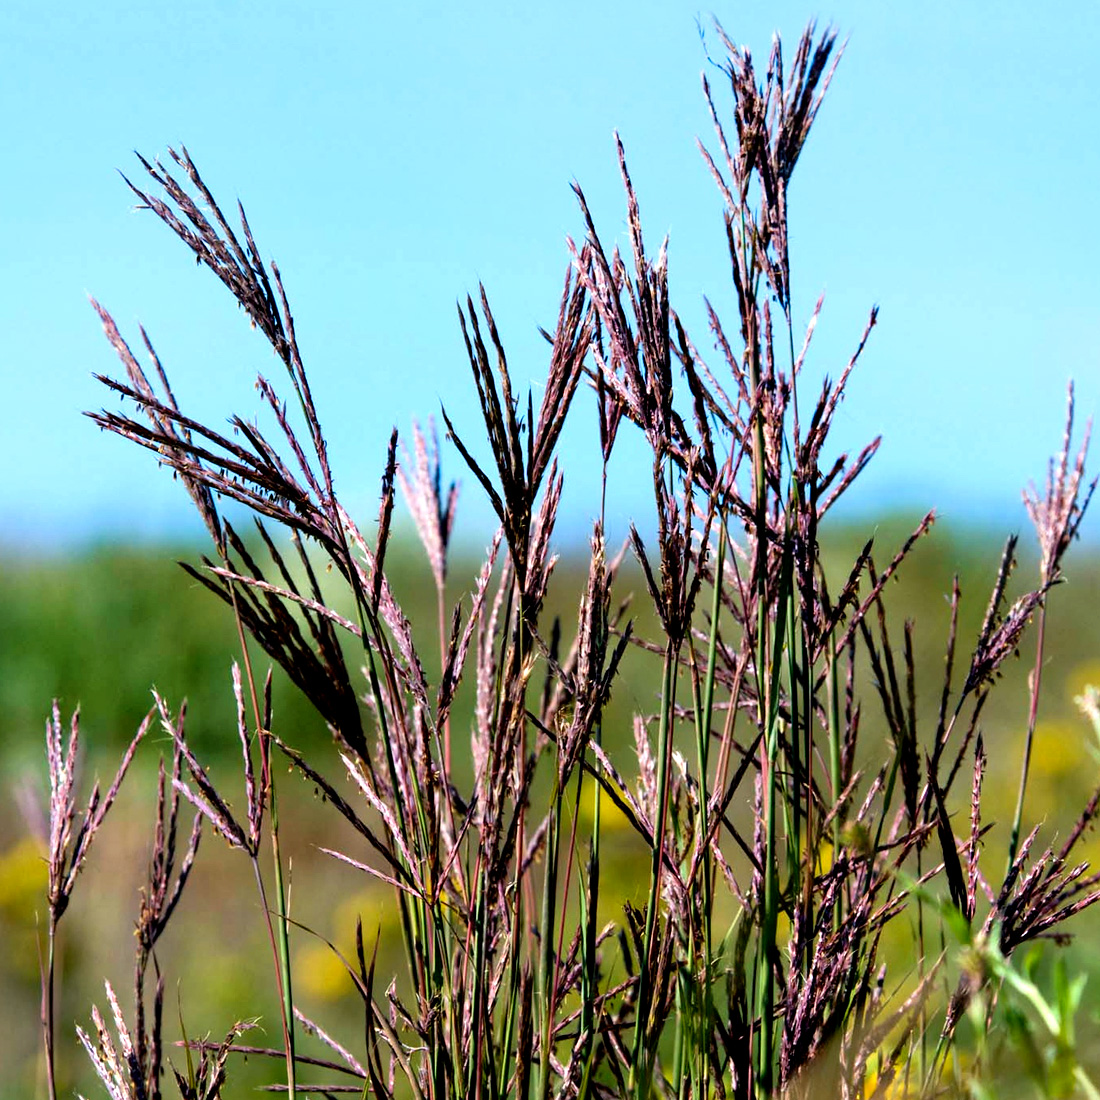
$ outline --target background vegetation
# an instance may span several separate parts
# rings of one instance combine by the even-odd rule
[[[0,1025],[7,1039],[0,1095],[11,1100],[34,1094],[42,1086],[37,931],[41,929],[45,867],[41,848],[31,839],[16,794],[30,785],[44,798],[43,701],[58,698],[66,711],[79,703],[90,753],[84,769],[106,779],[149,706],[152,683],[171,699],[188,698],[190,732],[197,750],[232,785],[239,765],[229,667],[238,652],[231,614],[181,573],[176,559],[198,561],[201,547],[100,545],[65,557],[27,557],[10,548],[0,562],[0,760],[8,795],[0,804]],[[1100,777],[1099,747],[1073,700],[1087,683],[1100,683],[1100,625],[1095,594],[1100,591],[1100,553],[1088,542],[1071,551],[1068,581],[1053,592],[1046,694],[1040,716],[1027,815],[1045,822],[1044,835],[1064,834]],[[255,904],[224,887],[234,855],[208,843],[164,945],[166,971],[188,975],[170,990],[190,1019],[205,1021],[215,1036],[233,1024],[244,1003],[263,1019],[264,1041],[277,1041],[277,1009]],[[92,1000],[101,999],[103,974],[127,972],[130,946],[117,931],[132,924],[150,845],[148,830],[155,786],[153,752],[147,745],[87,869],[89,880],[75,893],[62,968],[59,1028],[69,1040]],[[350,950],[357,916],[383,929],[383,949],[400,958],[400,932],[385,920],[390,901],[383,890],[364,889],[316,849],[342,840],[308,784],[285,784],[286,813],[302,824],[292,849],[297,883],[306,884],[293,899],[295,917]],[[946,630],[951,577],[958,571],[964,593],[983,593],[996,569],[1003,532],[940,524],[914,550],[891,593],[890,613],[899,623],[913,617],[929,627],[917,656],[919,681],[935,684],[943,657],[934,640]],[[1005,684],[989,703],[991,846],[1007,837],[1018,777],[1015,766],[1024,737],[1027,663],[1015,659],[1005,667]],[[306,1011],[354,1018],[357,1000],[348,976],[324,943],[298,939],[300,990]],[[1092,912],[1071,922],[1070,970],[1090,976],[1079,1021],[1085,1050],[1100,1034],[1100,918]],[[392,554],[392,580],[414,623],[431,622],[436,612],[428,565],[419,546],[406,537]],[[606,912],[622,899],[636,900],[644,854],[612,816]],[[829,532],[830,555],[840,567],[873,534],[885,545],[897,544],[914,525],[913,517],[893,516],[877,522],[842,522]],[[301,694],[276,675],[275,706],[301,746],[327,752],[331,737]],[[635,653],[624,662],[619,713],[654,705],[654,678]],[[551,589],[551,606],[571,613],[583,581],[584,559],[567,555]],[[61,1080],[93,1097],[97,1087],[85,1059],[70,1043]],[[233,1078],[243,1088],[268,1081],[271,1068],[254,1059],[237,1065]],[[478,565],[473,555],[456,559],[451,584],[454,595],[469,588]],[[977,599],[965,603],[960,634],[976,637],[982,610]],[[621,587],[641,595],[641,577],[628,566]],[[1100,859],[1100,843],[1092,834],[1084,856]],[[174,1002],[168,1009],[170,1035],[176,1032]],[[460,722],[468,721],[468,700],[463,700]]]

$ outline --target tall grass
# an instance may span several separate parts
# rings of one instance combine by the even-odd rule
[[[241,815],[187,744],[185,715],[158,698],[154,713],[175,748],[162,773],[151,880],[143,897],[131,1023],[108,985],[113,1024],[96,1013],[83,1042],[112,1097],[161,1096],[163,983],[155,948],[194,862],[202,822],[247,857],[266,921],[282,1015],[280,1050],[242,1045],[243,1021],[220,1043],[191,1039],[171,1062],[181,1097],[218,1097],[236,1051],[271,1055],[273,1084],[287,1092],[449,1098],[937,1095],[982,1080],[991,1048],[959,1045],[964,1017],[986,1026],[1015,995],[1038,1012],[1074,1085],[1092,1089],[1072,1042],[1072,990],[1052,1007],[1013,959],[1025,943],[1064,936],[1064,922],[1100,898],[1100,878],[1074,859],[1074,849],[1100,809],[1099,789],[1062,845],[1042,848],[1023,827],[1031,746],[1040,694],[1046,603],[1096,483],[1085,483],[1087,436],[1074,456],[1072,388],[1063,447],[1042,490],[1027,495],[1043,558],[1035,589],[1007,602],[1017,540],[1008,539],[979,634],[968,651],[957,636],[957,583],[934,723],[919,723],[912,622],[898,636],[886,612],[887,586],[934,515],[885,556],[870,541],[832,585],[821,561],[822,522],[875,454],[877,439],[852,456],[829,449],[832,421],[877,318],[874,309],[846,367],[814,395],[799,391],[822,301],[803,330],[793,317],[787,189],[840,56],[834,34],[808,27],[788,59],[777,39],[764,73],[717,27],[728,106],[703,82],[716,133],[702,156],[719,190],[737,314],[731,324],[707,303],[713,357],[704,357],[669,302],[667,243],[650,250],[623,145],[617,151],[627,204],[628,254],[606,247],[578,186],[584,236],[570,251],[540,402],[517,390],[485,289],[458,309],[492,462],[478,463],[467,426],[443,414],[448,435],[499,522],[469,599],[449,605],[446,580],[457,490],[445,487],[434,433],[388,444],[377,521],[365,529],[341,506],[281,275],[262,258],[242,209],[234,229],[184,148],[142,168],[156,188],[131,190],[217,276],[275,352],[293,392],[289,408],[266,377],[257,384],[272,431],[235,416],[228,436],[186,415],[146,334],[144,368],[104,308],[96,306],[126,377],[100,380],[137,410],[92,414],[98,424],[150,450],[182,480],[210,533],[214,553],[187,572],[225,603],[238,627],[243,666],[234,675],[246,799]],[[388,885],[403,935],[405,973],[397,981],[358,924],[354,956],[340,958],[361,1001],[362,1028],[354,1044],[339,1042],[297,1009],[294,994],[296,924],[287,906],[274,765],[280,757],[317,788],[362,844],[329,855]],[[598,514],[575,633],[544,617],[563,479],[557,446],[579,390],[594,389],[605,477],[621,429],[641,431],[651,452],[656,541],[628,531],[660,633],[639,638],[616,597],[620,560]],[[983,853],[984,703],[1036,616],[1038,637],[1015,823],[1003,857]],[[51,726],[50,945],[78,868],[112,798],[91,801],[73,848],[72,749],[62,757],[58,715]],[[437,584],[438,654],[424,652],[386,577],[397,491],[404,492]],[[250,660],[249,638],[283,669],[327,722],[348,783],[292,745]],[[644,903],[601,925],[601,804],[613,804],[646,849]],[[630,646],[660,656],[657,712],[637,715],[627,737],[603,721]],[[43,982],[43,1028],[51,1099],[56,1038],[49,968]],[[224,498],[253,512],[264,556],[221,513]],[[477,699],[469,729],[453,719],[456,691],[467,680]],[[196,825],[175,871],[180,802],[194,806]],[[303,1030],[327,1043],[331,1058],[305,1058],[297,1040]],[[886,935],[906,937],[909,960],[887,957]],[[321,584],[321,562],[344,589],[339,600]],[[302,1085],[305,1067],[328,1072],[330,1084]],[[152,963],[157,977],[150,1011],[145,976]]]

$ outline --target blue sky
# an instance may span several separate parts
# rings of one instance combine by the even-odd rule
[[[226,294],[148,213],[136,212],[117,171],[139,172],[133,149],[152,157],[183,141],[225,207],[242,198],[262,251],[283,269],[343,495],[371,512],[389,429],[447,408],[458,426],[476,436],[476,409],[455,313],[455,299],[485,282],[517,376],[538,380],[546,363],[537,325],[551,325],[567,261],[564,237],[581,233],[570,181],[583,185],[606,239],[622,235],[625,220],[611,133],[621,131],[650,239],[669,233],[673,299],[702,349],[710,350],[699,307],[703,292],[733,321],[719,199],[693,145],[710,131],[698,80],[706,61],[696,22],[709,27],[710,11],[668,0],[534,5],[220,3],[55,5],[7,0],[0,15],[0,92],[6,159],[0,208],[0,305],[5,393],[0,409],[0,542],[59,548],[101,538],[149,537],[195,531],[185,493],[142,452],[100,432],[79,414],[108,400],[89,375],[116,369],[86,296],[94,293],[135,343],[145,323],[186,408],[215,421],[258,409],[253,376],[276,365]],[[765,59],[773,29],[792,42],[808,17],[834,22],[849,45],[791,189],[795,314],[806,320],[819,292],[826,292],[814,369],[836,375],[877,302],[881,321],[836,424],[837,445],[854,448],[881,432],[885,443],[853,499],[856,513],[939,506],[948,520],[1020,525],[1019,491],[1060,444],[1066,379],[1076,378],[1080,420],[1100,409],[1098,155],[1100,7],[1066,4],[1053,19],[1033,3],[730,3],[715,10],[729,34]],[[568,529],[582,534],[596,506],[591,410],[582,410],[566,440]],[[617,474],[616,515],[647,519],[643,451],[624,451]],[[472,537],[484,541],[474,481],[463,479]],[[461,475],[459,456],[448,451],[447,473]]]

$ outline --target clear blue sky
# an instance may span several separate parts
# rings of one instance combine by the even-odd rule
[[[606,238],[622,234],[624,218],[611,132],[621,131],[651,240],[669,231],[673,296],[701,348],[710,348],[699,310],[704,291],[733,319],[718,198],[693,145],[710,131],[698,80],[706,62],[695,20],[709,26],[709,10],[668,0],[530,5],[235,2],[52,4],[7,0],[0,15],[0,97],[5,155],[0,212],[0,315],[4,396],[0,409],[0,542],[66,546],[97,538],[193,531],[185,493],[142,452],[99,431],[79,413],[106,400],[89,373],[116,369],[86,296],[94,293],[135,343],[146,324],[185,406],[215,420],[259,407],[252,377],[276,365],[223,290],[148,213],[137,212],[116,170],[138,172],[132,149],[151,157],[183,141],[226,206],[242,198],[263,252],[283,269],[344,494],[371,512],[389,428],[438,411],[441,400],[472,437],[478,424],[453,303],[484,280],[518,376],[539,378],[545,363],[536,326],[551,324],[567,260],[564,237],[581,233],[570,180],[583,184]],[[792,41],[810,15],[835,24],[849,45],[792,189],[795,308],[806,318],[819,291],[826,291],[816,368],[836,374],[858,337],[871,304],[881,305],[880,323],[837,423],[837,440],[853,449],[881,431],[885,443],[857,494],[860,511],[939,506],[947,517],[1020,524],[1019,488],[1042,473],[1060,439],[1066,378],[1077,378],[1080,418],[1100,410],[1098,154],[1100,7],[1063,4],[1054,18],[1034,3],[737,2],[716,9],[729,34],[764,60],[774,28]],[[573,532],[584,530],[596,504],[587,410],[568,438],[567,501]],[[648,518],[644,477],[619,468],[620,515]],[[447,472],[462,473],[452,450]]]

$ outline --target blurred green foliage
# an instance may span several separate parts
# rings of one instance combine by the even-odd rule
[[[189,740],[204,753],[237,753],[228,667],[241,656],[236,631],[228,609],[182,572],[176,561],[198,564],[203,550],[192,546],[129,548],[104,544],[78,555],[37,558],[0,550],[0,763],[6,769],[38,763],[43,725],[52,699],[58,699],[65,714],[79,703],[88,742],[113,753],[123,747],[150,706],[153,686],[173,704],[187,698]],[[916,547],[885,596],[899,642],[904,619],[915,619],[919,688],[926,701],[938,699],[952,575],[959,573],[963,595],[959,635],[960,653],[974,640],[1001,553],[998,537],[988,532],[951,531],[938,525]],[[1070,554],[1067,581],[1052,593],[1050,622],[1053,681],[1045,691],[1043,714],[1073,715],[1071,695],[1080,691],[1089,668],[1100,679],[1100,628],[1093,610],[1100,587],[1100,555],[1081,548]],[[418,544],[391,547],[386,572],[427,655],[438,653],[435,592]],[[823,533],[827,561],[834,563],[833,586],[839,588],[858,549],[873,536],[878,566],[886,564],[913,526],[899,517],[884,522],[842,525]],[[275,676],[276,715],[292,741],[305,747],[328,739],[316,716],[291,685]],[[587,564],[580,552],[560,561],[548,601],[550,612],[562,617],[565,645]],[[632,558],[626,557],[618,591],[635,595],[629,614],[643,638],[652,615]],[[471,556],[451,564],[449,598],[467,597],[480,563]],[[1013,687],[993,694],[991,713],[1022,719]],[[618,690],[644,709],[650,706],[644,678],[630,677],[629,672]],[[1014,581],[1018,591],[1035,577],[1025,551]],[[256,667],[266,669],[266,658],[259,654]]]
[[[0,752],[6,768],[38,759],[44,722],[52,699],[58,699],[65,716],[79,704],[86,741],[115,752],[126,744],[150,706],[153,686],[174,705],[186,696],[190,710],[189,735],[197,748],[215,752],[227,739],[233,745],[234,712],[228,687],[230,662],[239,655],[235,626],[225,608],[182,572],[175,559],[195,561],[201,556],[191,548],[130,549],[104,545],[80,556],[39,560],[9,555],[0,565],[0,717],[5,734]],[[309,711],[288,690],[281,702],[304,721]]]
[[[0,556],[0,767],[10,781],[31,775],[40,797],[46,786],[42,729],[52,699],[59,699],[64,717],[79,703],[88,762],[85,798],[94,772],[106,778],[150,705],[153,685],[176,707],[187,697],[189,741],[237,799],[242,786],[229,665],[241,655],[230,610],[183,573],[175,559],[198,563],[201,548],[101,546],[71,557]],[[160,953],[167,979],[166,1032],[173,1039],[181,1011],[189,1033],[221,1035],[237,1018],[261,1015],[268,1029],[248,1041],[278,1046],[270,956],[242,863],[217,840],[207,835],[190,885]],[[59,1040],[68,1084],[89,1088],[73,1031],[73,1021],[88,1022],[92,1000],[102,1004],[104,976],[124,991],[131,981],[131,929],[149,845],[156,758],[167,742],[157,733],[145,747],[96,848],[62,931],[63,977]],[[1067,581],[1051,594],[1043,697],[1026,819],[1064,832],[1099,780],[1095,736],[1072,702],[1088,682],[1100,684],[1100,552],[1079,546],[1068,555]],[[915,548],[886,594],[887,617],[899,661],[904,620],[915,619],[918,710],[927,718],[939,705],[952,576],[959,573],[962,597],[955,677],[960,677],[981,622],[1001,553],[998,537],[937,527]],[[38,1042],[36,924],[44,878],[41,852],[9,798],[0,801],[0,1021],[10,1036],[0,1097],[35,1094]],[[317,845],[354,845],[305,783],[282,781],[295,917],[349,952],[357,916],[384,954],[398,945],[387,890],[317,853]],[[990,699],[982,723],[989,760],[987,795],[996,829],[1008,830],[1026,721],[1029,647]],[[387,575],[412,624],[431,680],[438,676],[438,619],[434,586],[418,545],[398,542],[387,555]],[[633,777],[631,715],[655,708],[658,678],[653,655],[638,650],[626,661],[605,721],[605,743],[629,782]],[[350,983],[323,940],[302,933],[295,945],[302,1006],[339,1030],[341,1013],[354,1009]],[[836,592],[861,546],[874,535],[876,563],[883,568],[914,525],[899,519],[875,525],[834,525],[821,533]],[[292,686],[277,675],[274,682],[275,728],[331,771],[331,736]],[[608,920],[637,886],[640,847],[608,812],[606,862],[617,889],[600,896]],[[569,646],[588,561],[581,551],[560,561],[542,622],[561,617],[563,649]],[[652,611],[638,572],[628,556],[617,588],[642,638],[654,636]],[[864,681],[863,751],[876,758],[885,731],[870,679]],[[461,555],[451,563],[449,600],[467,597],[481,562]],[[1095,935],[1088,935],[1069,965],[1100,971]],[[237,1089],[264,1080],[263,1060],[251,1059],[233,1074]],[[469,687],[455,705],[455,738],[460,747],[470,717]],[[1018,592],[1034,581],[1036,569],[1025,553],[1012,583]],[[1100,845],[1092,839],[1087,852],[1100,863]],[[256,653],[256,669],[266,670],[267,659]]]

